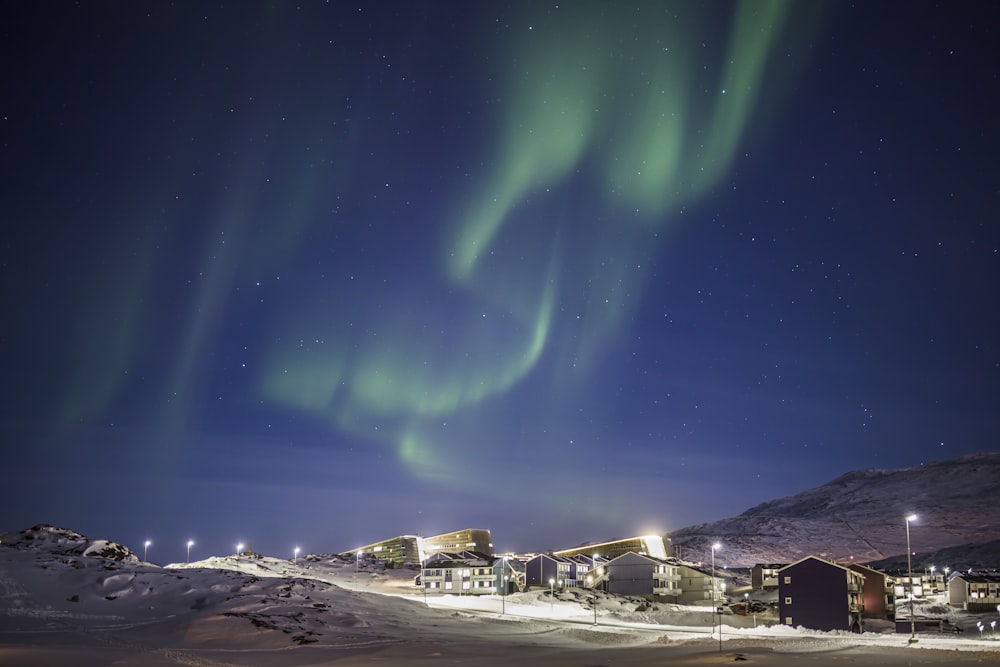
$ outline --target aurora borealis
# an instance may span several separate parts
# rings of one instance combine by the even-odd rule
[[[1000,397],[1000,239],[995,222],[998,89],[992,38],[997,16],[988,5],[760,3],[252,3],[223,8],[196,3],[64,3],[4,8],[4,218],[4,440],[9,447],[3,531],[46,521],[88,533],[169,542],[175,560],[189,535],[219,554],[238,540],[278,552],[294,541],[313,551],[333,551],[403,533],[433,534],[465,526],[491,528],[499,549],[538,550],[677,528],[730,515],[862,467],[897,467],[995,448]]]

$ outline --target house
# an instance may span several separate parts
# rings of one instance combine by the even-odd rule
[[[1000,574],[992,573],[975,573],[971,572],[954,572],[948,581],[948,589],[949,603],[956,606],[960,606],[970,612],[990,612],[1000,608]]]
[[[613,559],[599,566],[598,572],[602,572],[606,578],[604,584],[607,591],[612,594],[645,596],[677,603],[682,596],[681,581],[681,567],[680,561],[630,552]]]
[[[717,606],[726,601],[725,594],[725,584],[722,577],[714,576],[712,572],[699,565],[681,562],[678,567],[680,595],[677,600],[677,604]]]
[[[525,586],[529,588],[533,586],[550,587],[555,586],[562,587],[576,584],[575,579],[575,562],[569,558],[548,554],[539,554],[528,560],[525,564]]]
[[[788,564],[755,564],[751,569],[751,588],[756,591],[765,590],[773,590],[778,587],[777,580],[777,571]]]
[[[852,563],[847,566],[852,570],[861,574],[864,578],[861,596],[862,600],[863,616],[867,618],[894,619],[895,615],[896,583],[895,578],[888,574],[857,563]]]
[[[421,571],[420,581],[425,593],[435,593],[469,595],[507,594],[516,590],[517,573],[507,558],[500,558],[472,552],[465,552],[461,555],[453,554],[441,554],[428,559]]]
[[[865,577],[859,572],[815,556],[807,556],[778,570],[779,617],[783,625],[800,626],[821,631],[838,630],[861,631],[861,614],[863,610],[861,594]]]

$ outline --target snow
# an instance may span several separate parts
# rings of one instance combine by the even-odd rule
[[[724,615],[721,635],[710,610],[599,594],[596,625],[591,590],[531,591],[504,596],[425,596],[414,584],[415,569],[387,569],[374,562],[312,555],[292,561],[256,555],[227,556],[162,567],[142,562],[121,545],[50,527],[37,528],[0,537],[0,664],[5,665],[254,665],[265,667],[332,664],[350,666],[390,660],[400,664],[439,664],[508,665],[515,661],[531,665],[662,664],[666,659],[682,665],[743,660],[770,665],[855,663],[897,665],[914,661],[941,664],[968,664],[1000,660],[1000,642],[966,633],[961,636],[920,633],[916,644],[893,632],[827,633],[774,625],[776,618]],[[944,607],[954,619],[963,613]]]

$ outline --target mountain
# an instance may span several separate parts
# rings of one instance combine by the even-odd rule
[[[862,470],[846,474],[820,487],[753,507],[739,516],[685,528],[669,534],[676,554],[688,560],[705,561],[711,557],[711,544],[719,542],[715,561],[729,567],[749,567],[756,563],[789,563],[810,554],[840,561],[852,559],[858,562],[884,561],[899,556],[905,564],[907,532],[905,516],[917,514],[909,529],[914,568],[947,564],[934,556],[952,558],[951,567],[997,567],[1000,563],[1000,452],[983,453],[899,470]]]

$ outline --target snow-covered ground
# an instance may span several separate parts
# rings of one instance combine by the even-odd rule
[[[292,561],[261,556],[235,555],[161,567],[142,562],[129,551],[111,542],[89,540],[70,531],[49,528],[0,536],[0,665],[255,665],[266,667],[301,665],[358,665],[390,661],[400,664],[538,665],[638,665],[749,661],[764,664],[947,664],[1000,663],[1000,641],[965,631],[961,636],[920,633],[916,644],[893,632],[823,633],[772,625],[774,618],[725,615],[721,633],[710,610],[599,595],[596,619],[590,590],[532,591],[505,596],[424,596],[413,583],[414,569],[386,569],[373,562],[346,560],[333,556],[310,556]],[[968,626],[976,621],[944,605],[923,603],[925,613],[940,613]]]

